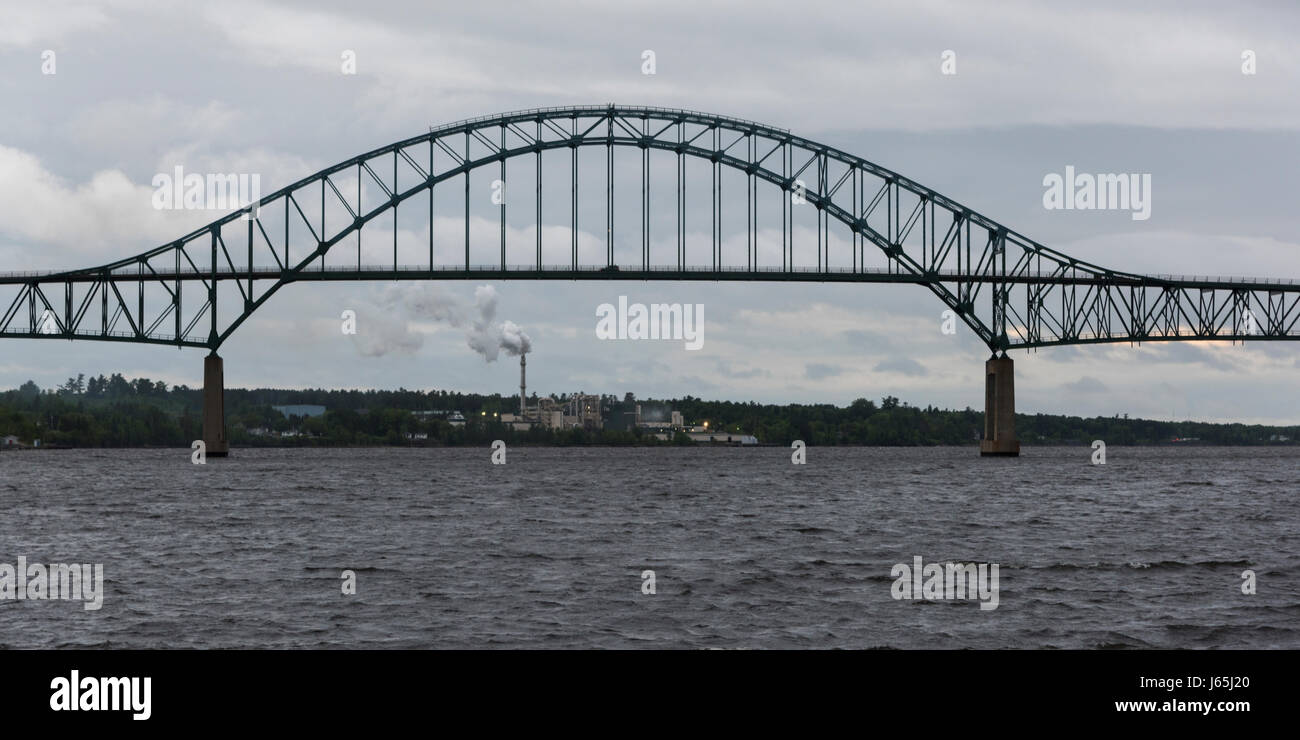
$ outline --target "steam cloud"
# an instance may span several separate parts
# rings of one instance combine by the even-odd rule
[[[500,325],[500,348],[504,350],[511,356],[517,356],[531,351],[531,341],[528,335],[521,330],[518,326],[511,321],[507,320]]]
[[[391,352],[410,354],[422,346],[424,334],[410,331],[409,320],[430,320],[464,330],[468,346],[488,362],[496,361],[502,351],[513,357],[531,351],[531,339],[517,324],[508,320],[496,324],[498,294],[494,286],[486,285],[475,288],[473,304],[469,305],[431,285],[420,285],[413,288],[391,286],[381,295],[380,304],[374,311],[366,311],[370,319],[366,327],[353,336],[361,353],[367,356],[382,356]]]

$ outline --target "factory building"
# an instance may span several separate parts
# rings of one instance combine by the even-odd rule
[[[578,428],[595,431],[605,428],[601,397],[580,392],[569,396],[562,401],[550,396],[539,398],[534,405],[528,405],[526,391],[526,355],[520,355],[520,405],[518,414],[501,414],[500,420],[517,431],[526,431],[535,427],[551,430]],[[688,426],[681,411],[665,409],[663,405],[653,405],[648,409],[638,402],[632,410],[614,414],[610,422],[612,429],[637,429],[642,436],[652,436],[664,441],[671,441],[678,432],[683,432],[693,441],[706,444],[755,445],[759,442],[755,436],[715,429],[710,430],[706,421],[702,426]]]
[[[520,354],[520,406],[518,414],[501,414],[501,421],[517,431],[526,431],[534,427],[556,430],[576,428],[594,431],[604,428],[600,397],[579,392],[560,400],[550,396],[539,398],[536,404],[531,406],[527,403],[526,384],[526,354]]]

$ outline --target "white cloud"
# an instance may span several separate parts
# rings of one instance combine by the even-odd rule
[[[96,172],[84,183],[71,183],[49,171],[35,155],[0,144],[0,255],[10,265],[23,265],[25,269],[73,269],[130,256],[162,244],[224,215],[226,211],[154,209],[152,184],[132,182],[126,174],[114,168]],[[183,166],[186,172],[260,172],[264,183],[296,179],[310,172],[313,167],[295,156],[256,152],[194,155],[179,151],[162,157],[157,172],[171,174],[175,165]]]
[[[379,14],[234,3],[214,8],[205,18],[253,63],[273,68],[285,65],[340,78],[340,51],[354,49],[367,92],[353,100],[357,110],[376,116],[440,112],[438,122],[511,107],[507,101],[564,102],[643,102],[713,110],[816,131],[851,119],[858,128],[955,128],[986,125],[1114,123],[1195,127],[1300,127],[1300,103],[1294,95],[1300,74],[1288,61],[1291,47],[1286,22],[1267,23],[1229,7],[1171,8],[1167,14],[1123,4],[1075,7],[1022,2],[991,6],[948,0],[906,4],[804,3],[796,13],[784,2],[749,3],[741,20],[733,7],[681,2],[657,3],[652,11],[562,3],[513,12],[509,25],[495,11],[398,8]],[[1239,54],[1247,47],[1255,51],[1265,74],[1241,75]],[[640,74],[640,52],[647,47],[656,50],[659,72],[651,77]],[[940,52],[957,51],[957,75],[940,75]],[[1280,16],[1296,11],[1275,5]]]
[[[53,47],[56,51],[75,34],[102,28],[109,21],[101,3],[70,2],[48,3],[25,3],[13,2],[6,4],[4,11],[4,22],[0,24],[0,49],[7,47]],[[39,70],[39,61],[34,61],[32,67],[34,73]]]

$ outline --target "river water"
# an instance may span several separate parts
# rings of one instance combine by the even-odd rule
[[[783,448],[512,448],[504,465],[491,464],[489,449],[235,449],[230,458],[193,466],[189,450],[73,450],[0,453],[0,563],[103,563],[103,607],[89,612],[75,601],[0,600],[0,646],[148,648],[476,648],[873,648],[1300,648],[1300,448],[1109,448],[1105,465],[1093,465],[1086,447],[1026,447],[1019,459],[982,459],[975,448],[809,448],[802,466]],[[925,561],[999,565],[997,608],[981,610],[979,599],[895,599],[894,565]],[[356,594],[343,594],[344,570],[355,573]],[[1254,571],[1256,594],[1243,594],[1246,570]]]

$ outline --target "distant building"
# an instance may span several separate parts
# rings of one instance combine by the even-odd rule
[[[527,431],[533,427],[535,422],[516,414],[508,413],[502,413],[499,418],[502,423],[507,425],[515,431]]]
[[[687,434],[693,441],[703,443],[711,443],[741,445],[755,445],[759,443],[755,436],[736,433],[693,431]]]
[[[580,393],[576,393],[563,402],[553,397],[538,398],[536,405],[531,406],[525,405],[522,414],[501,414],[500,420],[511,425],[515,430],[522,431],[536,427],[554,430],[577,428],[589,430],[601,430],[604,426],[601,401],[599,397]]]
[[[272,408],[279,412],[287,418],[292,416],[305,417],[313,417],[323,415],[326,411],[326,406],[320,405],[296,404],[298,405],[289,405],[273,406]]]
[[[465,425],[465,419],[461,411],[434,410],[417,410],[411,412],[413,417],[420,420],[443,419],[451,426],[456,427]]]
[[[18,447],[22,446],[19,440],[15,435],[6,435],[0,438],[0,447],[9,448]]]

